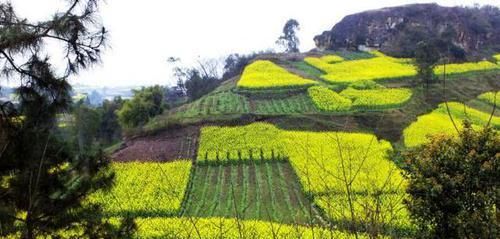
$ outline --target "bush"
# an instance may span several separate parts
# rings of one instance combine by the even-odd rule
[[[144,87],[140,90],[134,90],[134,97],[130,100],[125,101],[122,107],[118,112],[118,116],[120,123],[125,128],[131,128],[139,126],[146,124],[149,120],[151,118],[162,113],[164,108],[164,96],[165,88],[157,85],[150,87]]]

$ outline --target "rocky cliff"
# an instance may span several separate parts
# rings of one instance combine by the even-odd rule
[[[465,7],[443,7],[436,4],[414,4],[368,11],[346,16],[329,31],[324,32],[314,38],[318,50],[334,49],[350,47],[357,47],[361,45],[378,48],[388,54],[399,56],[412,56],[416,43],[424,39],[434,38],[439,39],[442,45],[452,45],[452,51],[458,51],[458,54],[478,55],[482,53],[500,50],[500,9],[490,6],[463,8]]]

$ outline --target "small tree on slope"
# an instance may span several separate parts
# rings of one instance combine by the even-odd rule
[[[293,19],[289,19],[285,24],[283,30],[283,35],[280,36],[276,42],[276,44],[280,45],[281,46],[285,49],[285,52],[299,52],[299,46],[300,42],[298,37],[297,37],[296,33],[299,29],[299,24],[297,20]]]

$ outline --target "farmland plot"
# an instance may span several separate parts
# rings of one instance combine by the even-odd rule
[[[110,192],[98,192],[90,196],[90,202],[96,202],[102,204],[105,213],[110,216],[123,216],[130,215],[135,217],[168,216],[176,215],[180,212],[181,206],[189,179],[191,168],[191,161],[184,160],[167,163],[141,163],[137,162],[129,163],[114,163],[113,167],[116,173],[116,186],[112,188]]]
[[[196,167],[191,189],[189,193],[183,215],[187,216],[210,217],[230,217],[244,219],[256,219],[286,223],[310,224],[315,223],[316,214],[311,207],[311,203],[303,194],[293,170],[287,162],[275,162],[253,163],[219,166],[206,165]]]

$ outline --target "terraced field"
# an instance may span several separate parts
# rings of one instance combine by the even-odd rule
[[[249,103],[246,97],[242,95],[236,94],[229,91],[220,92],[213,94],[208,95],[190,104],[186,105],[182,107],[177,110],[176,117],[185,118],[200,117],[212,115],[237,114],[249,113]]]
[[[444,104],[437,106],[441,101],[435,96],[426,99],[421,88],[412,86],[407,80],[415,74],[409,59],[392,58],[376,52],[349,54],[339,52],[310,58],[303,61],[257,61],[248,67],[242,77],[226,83],[211,93],[172,112],[176,119],[199,119],[197,129],[201,128],[194,141],[190,138],[187,150],[194,166],[187,160],[185,168],[175,170],[173,166],[149,167],[133,164],[136,169],[118,170],[117,192],[95,195],[94,200],[113,202],[106,205],[106,212],[111,216],[121,216],[131,213],[138,216],[139,234],[149,237],[198,238],[240,237],[255,238],[366,238],[365,232],[377,227],[379,235],[396,238],[410,238],[415,229],[404,203],[407,182],[402,173],[399,162],[392,157],[395,148],[402,147],[411,148],[426,142],[428,134],[455,133]],[[477,127],[488,122],[498,130],[500,126],[498,115],[490,119],[488,112],[494,99],[495,87],[485,87],[468,94],[466,104],[451,101],[448,106],[459,128],[462,120],[467,118]],[[382,114],[394,114],[388,124],[401,123],[396,137],[382,137],[370,128],[373,111],[386,111]],[[449,65],[449,74],[473,72],[480,74],[497,67],[490,62]],[[335,120],[342,117],[356,121],[344,131],[338,129]],[[122,190],[133,191],[135,186],[147,189],[136,193],[138,197],[131,197]],[[137,179],[139,175],[147,175],[154,183],[149,186]],[[229,126],[220,119],[231,116],[230,120],[245,118],[244,123],[233,120]],[[457,92],[450,99],[460,98],[462,88],[454,87]],[[408,118],[400,122],[396,118],[403,115]],[[286,125],[290,121],[295,122],[291,128]],[[397,81],[376,81],[389,78]],[[495,81],[495,75],[486,81]],[[356,236],[347,232],[359,232]]]
[[[317,222],[317,214],[311,207],[311,203],[303,194],[293,170],[287,162],[267,162],[265,163],[248,163],[235,165],[203,166],[197,166],[192,181],[191,189],[182,215],[186,216],[209,217],[222,217],[264,220],[285,223],[311,224]]]
[[[284,98],[261,99],[257,99],[252,102],[255,106],[255,114],[272,115],[276,115],[299,114],[310,114],[317,113],[318,111],[309,97],[305,94],[296,94],[296,95]]]
[[[113,166],[116,172],[116,186],[109,192],[100,191],[94,194],[89,198],[89,202],[94,202],[101,203],[106,214],[113,217],[130,215],[135,217],[170,216],[176,215],[180,212],[181,206],[189,180],[191,168],[191,162],[187,160],[165,163],[153,163],[149,162],[145,163],[136,162],[128,163],[115,163]]]
[[[430,113],[418,117],[418,119],[404,130],[404,140],[405,146],[410,147],[418,146],[428,141],[428,136],[438,134],[445,134],[458,135],[455,126],[459,129],[462,128],[462,122],[466,119],[468,120],[477,127],[485,126],[489,123],[493,128],[498,129],[500,128],[500,117],[494,116],[490,117],[490,112],[484,112],[470,107],[461,103],[455,102],[449,102],[447,107],[444,103]],[[447,108],[449,107],[450,115],[449,116]],[[449,118],[451,114],[453,121]]]

